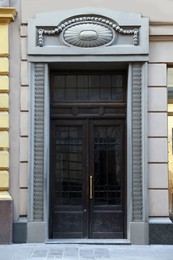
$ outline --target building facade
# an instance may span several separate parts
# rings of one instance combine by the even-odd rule
[[[172,207],[172,110],[173,62],[173,22],[171,16],[172,3],[168,1],[157,1],[157,7],[154,1],[138,3],[134,0],[127,4],[124,0],[120,3],[89,1],[86,6],[79,1],[58,3],[44,0],[22,0],[13,2],[1,1],[0,14],[0,160],[0,243],[47,242],[53,241],[58,243],[70,239],[79,242],[105,242],[131,244],[173,244]]]

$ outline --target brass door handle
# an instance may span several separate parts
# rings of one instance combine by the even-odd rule
[[[90,176],[90,199],[93,199],[93,176]]]

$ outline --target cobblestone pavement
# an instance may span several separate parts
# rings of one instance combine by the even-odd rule
[[[173,260],[173,246],[156,245],[148,246],[143,246],[121,245],[81,245],[73,244],[67,245],[63,244],[15,244],[11,245],[0,245],[0,260],[42,260],[46,259],[71,260],[91,260],[95,259],[108,260],[167,260]]]

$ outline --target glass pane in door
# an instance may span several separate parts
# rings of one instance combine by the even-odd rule
[[[76,126],[61,126],[56,128],[56,205],[82,205],[82,168],[83,156],[82,145],[83,141],[82,132],[82,127]]]
[[[94,205],[121,205],[121,185],[120,162],[120,126],[95,126],[94,131]]]

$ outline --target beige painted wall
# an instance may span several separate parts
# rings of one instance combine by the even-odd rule
[[[151,22],[160,21],[169,22],[173,22],[172,14],[173,6],[173,1],[169,0],[128,0],[130,1],[124,0],[119,1],[107,0],[108,1],[100,0],[89,0],[85,1],[77,0],[73,1],[65,0],[61,1],[49,0],[21,0],[22,23],[27,23],[28,19],[33,16],[37,13],[46,12],[64,9],[68,9],[84,7],[89,7],[87,6],[94,7],[107,8],[118,11],[124,11],[131,12],[142,13],[142,16],[149,17]]]
[[[148,66],[148,165],[149,173],[148,171],[149,179],[149,216],[156,217],[165,217],[169,215],[169,204],[168,197],[169,199],[168,186],[168,159],[167,120],[167,63],[160,63],[159,60],[162,57],[157,52],[152,58],[157,59],[157,63],[150,63]]]
[[[20,197],[19,178],[19,167],[20,145],[20,112],[19,114],[20,108],[20,41],[19,28],[21,20],[20,19],[20,1],[13,0],[13,5],[17,13],[17,15],[14,23],[10,24],[10,49],[9,62],[10,70],[9,79],[10,83],[9,100],[10,106],[9,111],[10,119],[9,117],[10,125],[10,132],[9,130],[10,138],[10,150],[9,148],[10,156],[10,193],[13,199],[13,215],[14,221],[17,221],[20,214],[20,199],[23,199]]]

